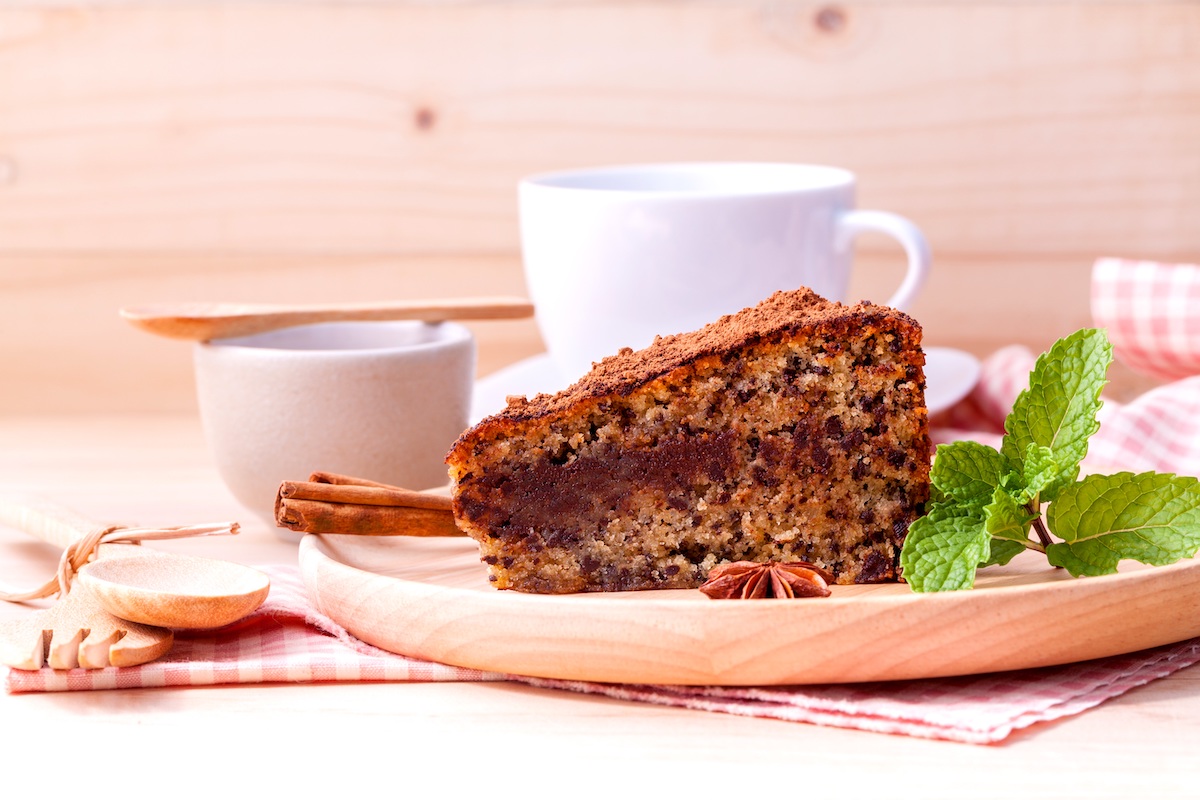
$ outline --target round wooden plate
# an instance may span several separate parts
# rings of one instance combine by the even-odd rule
[[[693,590],[564,595],[530,595],[492,589],[472,540],[308,535],[300,542],[300,565],[309,597],[317,608],[363,640],[391,652],[454,665],[529,676],[602,682],[731,685],[834,683],[940,677],[1053,665],[1124,653],[1200,636],[1200,559],[1154,569],[1133,564],[1116,575],[1076,580],[1031,556],[981,572],[974,591],[918,595],[902,584],[836,587],[831,598],[798,600],[714,601]]]

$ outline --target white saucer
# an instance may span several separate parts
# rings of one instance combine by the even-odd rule
[[[472,424],[503,409],[508,395],[523,395],[531,397],[539,392],[552,393],[566,388],[572,381],[563,377],[558,371],[547,354],[541,354],[506,367],[477,381],[472,406]],[[967,395],[977,382],[980,374],[980,363],[975,357],[963,351],[940,347],[925,347],[926,404],[931,415],[947,409]]]
[[[964,351],[941,347],[925,347],[926,363],[924,369],[926,380],[926,404],[930,415],[946,410],[964,398],[974,387],[978,381],[981,373],[981,364],[976,357]]]

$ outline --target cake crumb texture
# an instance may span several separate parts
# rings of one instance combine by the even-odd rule
[[[723,318],[698,331],[659,339],[642,351],[625,350],[595,365],[581,380],[560,394],[511,399],[507,408],[464,433],[448,455],[457,524],[478,542],[492,582],[498,588],[543,593],[698,587],[714,566],[739,561],[809,561],[829,571],[840,584],[897,580],[899,551],[909,526],[927,502],[930,453],[919,324],[903,313],[874,304],[841,305],[805,289],[776,293],[757,306]]]

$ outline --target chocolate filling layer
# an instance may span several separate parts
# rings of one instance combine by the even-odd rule
[[[735,435],[729,431],[716,434],[703,434],[662,439],[651,449],[628,449],[607,445],[564,465],[544,460],[508,474],[496,471],[477,477],[459,499],[464,514],[492,531],[494,536],[541,537],[547,546],[566,546],[577,540],[581,532],[576,525],[584,520],[592,530],[602,530],[609,520],[633,512],[649,491],[660,495],[665,505],[682,494],[693,494],[701,484],[725,482],[736,470]],[[525,543],[531,549],[539,549],[531,542]]]

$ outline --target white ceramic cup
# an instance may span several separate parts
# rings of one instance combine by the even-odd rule
[[[328,471],[418,490],[448,484],[445,454],[467,425],[475,370],[475,342],[468,329],[455,323],[367,322],[311,325],[197,344],[194,353],[198,399],[204,431],[222,479],[237,499],[249,509],[274,523],[274,501],[281,481],[306,480],[313,471]]]
[[[880,211],[855,210],[855,176],[849,171],[827,166],[761,163],[683,163],[624,166],[544,174],[523,179],[518,189],[522,251],[527,282],[542,336],[559,371],[571,379],[585,373],[593,363],[627,345],[636,349],[650,344],[655,336],[697,329],[721,316],[755,304],[777,290],[807,286],[828,299],[845,301],[852,267],[853,238],[865,231],[882,232],[898,240],[908,256],[907,274],[887,304],[904,310],[924,285],[930,266],[929,246],[918,228],[903,217]]]

